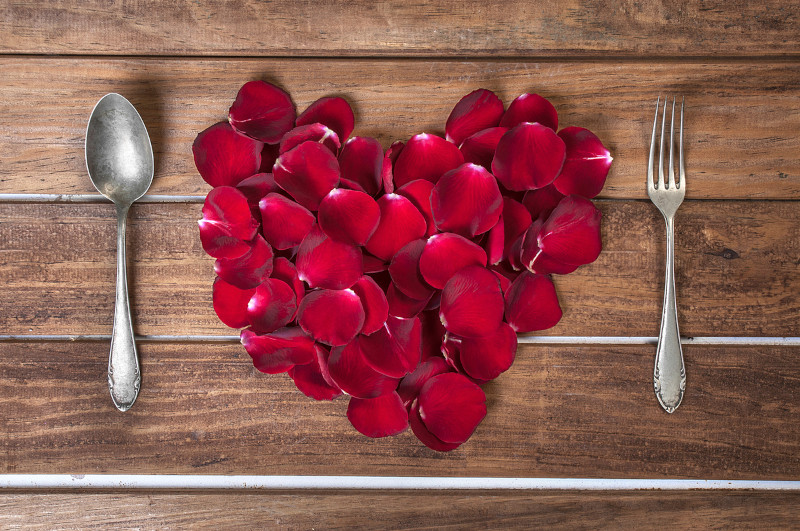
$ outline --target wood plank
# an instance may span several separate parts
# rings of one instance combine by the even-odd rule
[[[793,480],[800,476],[800,401],[800,347],[723,348],[687,346],[688,387],[683,404],[676,414],[668,415],[656,404],[651,381],[654,348],[646,346],[522,346],[512,369],[486,386],[488,415],[468,443],[447,455],[427,449],[408,431],[396,437],[374,440],[359,435],[345,418],[346,399],[318,403],[299,393],[286,375],[267,376],[257,372],[239,344],[140,343],[143,383],[136,405],[123,415],[111,405],[105,376],[108,345],[100,342],[1,342],[0,347],[0,405],[5,420],[0,427],[3,454],[2,473],[160,473],[333,475],[671,478]]]
[[[682,206],[677,217],[676,269],[681,331],[688,336],[800,336],[800,285],[800,224],[800,202],[688,202]],[[113,314],[116,233],[115,214],[111,205],[0,204],[0,309],[0,327],[4,334],[110,334]],[[596,262],[555,280],[564,312],[563,320],[545,334],[572,336],[657,336],[663,295],[664,232],[662,219],[650,202],[620,201],[597,201],[604,214],[603,231],[604,251]],[[210,304],[214,262],[201,249],[196,223],[200,216],[200,204],[142,204],[133,207],[130,224],[128,258],[135,329],[138,334],[236,334],[219,322]]]
[[[324,2],[279,0],[267,2],[244,0],[233,3],[221,0],[160,2],[110,3],[97,0],[41,2],[13,0],[0,6],[0,50],[4,53],[52,54],[213,55],[275,56],[321,55],[363,55],[554,56],[612,54],[618,56],[638,55],[675,56],[798,54],[800,15],[797,3],[778,0],[751,2],[740,0],[695,2],[619,3],[602,0],[569,0],[560,2],[490,1]]]
[[[358,529],[393,528],[416,529],[524,529],[539,528],[576,530],[606,528],[638,530],[675,527],[681,529],[788,529],[797,527],[796,508],[800,498],[798,493],[764,492],[735,493],[706,491],[678,492],[449,492],[366,492],[323,493],[174,493],[170,492],[120,493],[17,493],[0,495],[0,525],[6,528],[24,527],[28,529],[119,527],[148,529],[230,527],[234,521],[239,528],[323,529]]]
[[[580,125],[594,130],[609,147],[616,158],[602,197],[645,199],[644,177],[655,101],[659,94],[678,93],[686,96],[686,162],[689,198],[800,199],[800,107],[800,70],[794,62],[745,61],[725,63],[625,61],[522,62],[518,61],[330,60],[201,60],[25,58],[0,58],[5,81],[0,88],[0,193],[94,193],[85,169],[83,147],[86,122],[94,104],[105,92],[121,92],[139,108],[151,134],[156,155],[156,175],[151,194],[207,194],[208,186],[199,178],[193,163],[190,147],[197,133],[224,117],[240,86],[251,79],[268,78],[290,91],[300,111],[318,97],[337,93],[349,99],[357,112],[357,135],[376,136],[384,145],[422,131],[441,132],[452,106],[464,95],[480,86],[495,90],[507,103],[521,93],[532,90],[551,98],[560,112],[561,126]]]

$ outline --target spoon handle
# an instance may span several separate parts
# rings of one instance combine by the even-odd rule
[[[137,398],[140,387],[140,373],[137,353],[133,333],[128,294],[126,262],[126,222],[129,206],[117,206],[118,229],[117,238],[117,261],[115,310],[108,369],[108,380],[111,397],[116,407],[121,411],[128,411]]]

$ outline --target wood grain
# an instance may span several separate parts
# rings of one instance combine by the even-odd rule
[[[607,528],[635,530],[665,528],[692,529],[797,529],[796,507],[800,501],[798,493],[764,492],[731,493],[703,491],[681,492],[463,492],[367,492],[329,492],[203,493],[197,494],[162,492],[130,493],[17,493],[0,495],[0,526],[7,528],[23,526],[27,529],[79,528],[86,529],[119,527],[148,529],[195,528],[363,529],[388,528],[421,529],[523,529],[540,528],[573,530]]]
[[[424,131],[441,132],[451,108],[462,96],[481,86],[495,90],[507,104],[520,93],[534,91],[551,98],[559,111],[561,126],[581,125],[596,132],[616,158],[602,197],[645,199],[644,178],[656,96],[676,93],[686,96],[686,163],[689,198],[800,199],[800,107],[800,70],[795,62],[739,61],[719,63],[690,62],[604,61],[531,62],[501,61],[262,59],[258,60],[122,59],[0,57],[0,68],[6,81],[0,86],[0,193],[95,193],[86,173],[83,148],[86,123],[95,102],[106,92],[121,92],[137,106],[150,130],[156,156],[156,175],[150,194],[205,195],[209,188],[195,171],[190,144],[201,130],[224,118],[240,86],[251,79],[266,78],[289,90],[300,112],[319,96],[338,94],[352,101],[357,117],[356,135],[376,136],[386,147],[393,141]]]
[[[798,55],[800,12],[796,3],[777,0],[750,2],[739,0],[659,2],[614,2],[606,0],[569,0],[560,2],[483,0],[428,2],[421,0],[397,2],[281,0],[277,1],[233,0],[154,2],[57,1],[42,3],[29,0],[9,0],[0,5],[0,51],[7,53],[46,54],[301,56],[308,55],[363,56],[367,55],[544,56],[556,57],[605,54],[619,56]]]
[[[797,316],[800,311],[800,202],[728,202],[688,201],[681,208],[677,217],[676,268],[681,332],[690,336],[800,336]],[[4,334],[110,334],[113,312],[116,230],[112,205],[0,204],[0,327]],[[662,218],[648,201],[597,201],[604,215],[602,235],[605,247],[597,262],[555,279],[564,313],[561,323],[544,334],[574,336],[657,336],[662,302],[665,240]],[[133,207],[129,228],[129,271],[135,332],[148,335],[237,334],[219,321],[211,308],[211,286],[214,276],[212,259],[203,254],[195,221],[200,218],[201,204],[142,204]]]
[[[669,416],[656,404],[651,381],[654,348],[647,346],[522,346],[512,369],[486,386],[488,415],[468,443],[447,455],[427,449],[409,432],[388,439],[370,440],[357,433],[345,419],[346,399],[318,403],[299,393],[286,375],[267,376],[256,371],[240,344],[140,343],[143,383],[136,406],[123,416],[110,403],[105,376],[108,346],[105,342],[1,342],[0,347],[0,405],[4,418],[0,433],[3,456],[2,473],[183,473],[222,474],[671,478],[734,479],[795,479],[800,475],[799,426],[800,351],[797,347],[725,348],[686,346],[685,353],[689,385],[681,410]]]

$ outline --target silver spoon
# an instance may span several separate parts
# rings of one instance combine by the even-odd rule
[[[86,131],[85,154],[88,173],[96,189],[116,205],[118,226],[117,247],[116,295],[114,320],[108,368],[108,380],[110,393],[115,406],[121,411],[127,411],[136,400],[140,387],[140,370],[133,332],[128,295],[126,264],[126,218],[131,204],[145,194],[152,182],[154,171],[154,157],[148,133],[140,116],[132,104],[120,94],[110,93],[101,98],[92,111]]]

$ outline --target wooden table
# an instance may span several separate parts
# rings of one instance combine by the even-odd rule
[[[125,2],[4,0],[0,5],[0,294],[0,457],[4,474],[208,474],[800,480],[800,346],[765,346],[765,338],[800,337],[800,6],[790,1],[608,2],[602,0],[394,2],[226,1]],[[553,100],[563,124],[589,127],[609,146],[616,160],[598,205],[603,212],[604,251],[596,262],[556,281],[565,318],[544,336],[575,337],[569,343],[521,346],[514,368],[486,387],[490,413],[469,442],[449,455],[429,451],[410,434],[372,441],[354,432],[344,416],[346,400],[318,404],[297,392],[288,377],[260,375],[236,342],[211,309],[212,260],[201,251],[196,225],[207,186],[195,172],[190,147],[197,132],[223,118],[240,84],[263,77],[289,90],[300,111],[321,95],[343,94],[356,108],[356,134],[375,136],[385,145],[419,131],[439,131],[456,100],[477,87],[491,88],[506,102],[528,90]],[[753,491],[232,491],[0,491],[0,525],[179,527],[203,524],[302,528],[361,527],[658,527],[789,527],[797,524],[798,492]],[[143,390],[133,410],[121,415],[110,403],[105,377],[108,343],[112,320],[116,230],[113,208],[96,194],[85,172],[83,149],[85,125],[94,102],[115,90],[135,103],[150,131],[157,161],[151,198],[133,207],[128,231],[132,303],[143,373]],[[677,217],[676,269],[681,330],[686,337],[741,338],[685,346],[689,388],[679,412],[668,416],[655,402],[651,381],[654,346],[640,339],[657,336],[663,287],[663,220],[645,196],[644,175],[654,101],[665,93],[686,95],[687,198]]]

